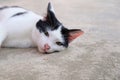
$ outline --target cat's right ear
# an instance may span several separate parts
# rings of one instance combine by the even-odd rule
[[[51,12],[54,14],[55,14],[54,8],[53,7],[50,1],[48,4],[47,11],[48,13]]]
[[[57,19],[55,15],[55,12],[53,7],[51,3],[49,1],[47,9],[47,14],[46,19],[48,22],[52,27],[58,25],[60,23]]]

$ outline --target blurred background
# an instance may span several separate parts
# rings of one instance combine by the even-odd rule
[[[0,80],[120,80],[120,26],[120,0],[0,0],[0,6],[5,6],[5,5],[9,6],[14,5],[20,6],[24,8],[32,11],[40,15],[45,15],[48,2],[51,1],[54,7],[56,14],[57,18],[68,28],[76,28],[81,29],[85,32],[84,35],[72,42],[70,46],[67,50],[63,51],[58,54],[51,54],[47,55],[41,54],[35,49],[14,49],[4,48],[0,50]]]

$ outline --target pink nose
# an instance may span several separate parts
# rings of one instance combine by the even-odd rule
[[[51,47],[47,44],[44,45],[44,50],[45,52],[49,50],[50,48]]]

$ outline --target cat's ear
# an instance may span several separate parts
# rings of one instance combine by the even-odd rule
[[[68,42],[70,43],[71,42],[75,39],[80,36],[84,33],[81,29],[72,29],[70,30],[69,31]]]
[[[47,9],[49,13],[49,11],[50,11],[54,13],[55,15],[55,12],[51,2],[49,2],[48,5]]]
[[[55,12],[53,7],[51,3],[49,1],[47,9],[47,15],[46,19],[51,26],[55,26],[60,23],[57,19],[55,15]]]

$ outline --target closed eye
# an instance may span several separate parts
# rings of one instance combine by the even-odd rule
[[[61,42],[56,42],[57,45],[62,46],[64,44]]]
[[[49,33],[47,32],[43,33],[48,37],[49,37]]]
[[[53,52],[61,52],[57,50],[55,51]]]

